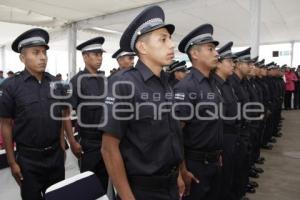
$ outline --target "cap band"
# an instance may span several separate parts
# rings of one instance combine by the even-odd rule
[[[238,57],[238,59],[243,60],[250,59],[250,54],[248,55],[246,55]]]
[[[130,55],[128,56],[133,56],[136,54],[134,52],[130,52],[122,51],[121,53],[116,56],[116,60],[117,59],[123,56]]]
[[[151,19],[145,22],[138,27],[134,33],[131,39],[130,46],[131,50],[134,50],[134,47],[137,37],[154,27],[165,23],[163,21],[161,18],[154,18],[152,19]]]
[[[207,33],[206,34],[202,34],[195,37],[189,40],[186,45],[184,49],[185,52],[187,52],[188,48],[192,45],[199,43],[205,40],[205,39],[209,40],[213,40],[212,35],[213,34]]]
[[[46,45],[46,42],[44,38],[40,37],[29,37],[31,38],[27,38],[19,42],[18,46],[18,50],[19,50],[23,47],[31,44],[38,43],[45,43]]]
[[[82,48],[81,51],[83,52],[88,51],[99,50],[104,51],[101,44],[90,44],[92,45],[88,45]]]

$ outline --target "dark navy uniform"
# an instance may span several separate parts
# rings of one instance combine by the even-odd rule
[[[22,174],[24,179],[21,185],[21,195],[23,199],[40,199],[41,191],[44,192],[51,185],[64,179],[65,170],[64,169],[64,153],[60,146],[60,139],[61,121],[52,119],[50,113],[50,108],[53,103],[59,103],[59,100],[53,98],[50,92],[50,86],[51,82],[55,81],[55,77],[45,72],[41,83],[26,70],[25,70],[11,78],[7,79],[3,84],[3,91],[0,101],[0,112],[2,118],[11,118],[14,120],[13,131],[13,138],[16,143],[17,151],[17,155],[16,162],[20,165]],[[61,117],[61,111],[59,106],[55,106],[53,110],[54,116]]]
[[[234,180],[233,185],[235,189],[236,194],[238,198],[242,198],[245,194],[247,190],[247,185],[249,181],[248,175],[250,168],[250,161],[251,151],[250,144],[251,146],[250,140],[250,136],[249,121],[244,118],[242,115],[241,118],[238,122],[237,129],[241,138],[238,147],[237,152],[239,152],[238,157],[238,161],[235,167],[235,170],[237,173]],[[247,103],[250,102],[250,98],[242,79],[240,79],[238,75],[235,73],[229,77],[228,80],[234,91],[241,108]],[[236,57],[237,56],[236,60],[240,62],[250,62],[250,48],[246,48],[248,49],[235,53]]]
[[[168,82],[168,76],[162,69],[159,77],[157,76],[139,59],[134,68],[120,72],[117,76],[112,76],[115,80],[109,79],[109,92],[106,101],[108,108],[108,117],[107,124],[103,129],[104,132],[112,135],[120,140],[119,148],[123,159],[127,177],[135,199],[140,200],[175,200],[179,199],[179,193],[177,184],[178,172],[178,168],[183,160],[183,150],[181,130],[179,121],[174,119],[171,112],[172,105],[174,102],[172,89]],[[125,51],[131,52],[136,51],[135,44],[139,36],[150,32],[160,28],[165,28],[171,35],[174,31],[174,25],[164,23],[164,13],[161,7],[157,6],[150,6],[141,12],[131,23],[124,32],[120,41],[120,47]],[[121,108],[124,112],[118,112]],[[115,83],[115,87],[110,86]]]
[[[218,119],[210,120],[199,120],[193,117],[193,119],[187,121],[187,126],[183,127],[184,140],[184,144],[186,148],[193,150],[200,150],[211,151],[218,150],[222,149],[222,121]],[[221,102],[220,97],[215,93],[218,88],[213,88],[208,78],[204,76],[196,68],[192,68],[189,75],[185,79],[180,82],[174,87],[175,96],[176,102],[185,102],[192,103],[196,107],[197,103],[202,102],[216,103],[217,104]],[[178,114],[183,117],[188,117],[192,111],[188,106],[178,106]],[[206,106],[200,106],[199,112],[201,117],[207,117],[211,116],[206,113],[206,109],[215,113],[212,106],[204,105]]]
[[[76,74],[70,81],[73,88],[72,97],[68,100],[72,105],[73,109],[77,111],[78,120],[78,132],[80,139],[80,143],[84,152],[81,156],[80,163],[80,172],[90,171],[94,172],[97,176],[102,184],[104,191],[107,191],[108,175],[100,151],[101,148],[102,132],[98,130],[99,126],[103,123],[104,119],[103,109],[104,105],[104,101],[106,96],[105,91],[106,93],[107,81],[104,72],[100,71],[95,75],[91,74],[86,68],[83,70]],[[104,42],[104,37],[96,37],[81,44],[76,48],[84,53],[87,52],[104,52],[101,46]]]
[[[62,150],[60,143],[60,136],[62,124],[60,120],[55,120],[53,117],[61,118],[61,106],[57,105],[51,108],[54,103],[59,103],[59,100],[54,98],[49,90],[53,89],[53,94],[62,96],[63,92],[57,90],[54,85],[55,77],[46,72],[42,73],[42,79],[39,81],[25,69],[25,70],[8,79],[4,82],[0,97],[0,118],[9,118],[13,120],[12,131],[17,150],[16,159],[17,164],[20,166],[23,179],[20,186],[22,199],[29,200],[40,200],[46,189],[51,185],[64,179],[65,174],[64,165],[64,150]],[[49,34],[44,30],[36,28],[25,32],[18,37],[12,44],[12,49],[19,54],[23,48],[38,46],[43,46],[48,49]]]
[[[222,153],[223,145],[223,123],[218,114],[218,109],[219,105],[222,101],[221,97],[217,88],[211,80],[203,75],[200,71],[194,67],[192,67],[189,74],[174,87],[175,97],[176,102],[182,104],[177,106],[176,107],[176,113],[185,124],[183,131],[184,142],[185,160],[187,170],[191,172],[200,180],[200,183],[192,183],[191,187],[190,196],[183,197],[187,200],[212,199],[219,199],[220,191],[220,183],[221,174],[220,157]],[[184,53],[187,53],[189,48],[195,44],[211,43],[218,46],[218,42],[212,39],[213,27],[209,24],[205,24],[196,28],[183,39],[179,45],[179,50]]]
[[[183,120],[186,124],[183,130],[185,154],[185,160],[188,170],[192,172],[200,181],[200,184],[193,183],[191,189],[191,194],[185,199],[200,199],[217,195],[214,191],[218,188],[218,175],[220,172],[219,157],[223,148],[223,136],[222,121],[217,115],[216,119],[200,120],[196,118],[195,113],[192,119],[187,120]],[[220,97],[215,93],[216,89],[211,84],[209,79],[205,77],[196,69],[192,68],[188,76],[177,84],[174,88],[176,102],[181,103],[190,103],[195,109],[199,102],[206,102],[218,105],[221,101]],[[216,113],[216,109],[211,105],[205,105],[198,108],[201,108],[197,111],[201,117],[209,117],[208,112]],[[177,115],[181,117],[187,117],[191,115],[192,111],[189,106],[177,106]],[[211,155],[209,159],[204,158],[211,153]],[[205,190],[204,188],[209,188],[209,190]]]
[[[104,132],[111,133],[121,141],[120,148],[124,161],[129,182],[136,199],[178,199],[178,194],[176,182],[177,178],[176,170],[183,159],[183,150],[182,146],[180,126],[179,122],[173,119],[170,111],[162,113],[161,119],[157,119],[156,112],[159,106],[165,103],[173,103],[173,93],[171,87],[168,82],[168,77],[166,73],[162,71],[160,77],[155,76],[141,61],[138,61],[135,67],[129,70],[123,71],[116,81],[128,81],[133,84],[134,89],[127,84],[116,84],[116,94],[123,96],[133,95],[130,99],[116,98],[110,92],[106,100],[108,107],[108,124],[103,128]],[[132,115],[131,119],[127,120],[116,120],[112,115],[113,105],[119,103],[129,103],[135,106],[132,112],[121,113],[119,117],[128,117]],[[124,109],[129,108],[125,105],[119,105],[117,109]],[[173,178],[167,182],[163,177],[168,176]],[[169,188],[170,193],[166,194],[164,189]],[[149,190],[141,191],[142,187],[149,188]],[[158,191],[162,194],[150,192],[151,190]],[[171,109],[171,106],[166,106],[165,109]]]
[[[223,99],[223,109],[221,110],[223,118],[223,133],[224,131],[223,140],[223,156],[222,179],[222,197],[219,199],[230,200],[238,199],[236,194],[236,190],[233,186],[234,179],[237,174],[234,169],[238,159],[237,152],[238,147],[240,139],[238,131],[238,105],[237,98],[235,94],[233,89],[228,80],[222,78],[216,73],[212,73],[211,77],[218,89],[219,89]],[[233,59],[236,57],[232,54],[231,49],[233,42],[229,42],[219,49],[217,50],[219,55],[221,63],[223,59]]]

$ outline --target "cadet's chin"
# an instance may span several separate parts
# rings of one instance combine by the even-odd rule
[[[215,64],[211,66],[211,70],[213,70],[217,68],[217,64]]]
[[[171,59],[170,61],[169,59],[167,60],[166,61],[161,63],[162,66],[167,66],[172,64],[173,60]]]

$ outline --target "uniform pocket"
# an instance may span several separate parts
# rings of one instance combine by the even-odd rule
[[[32,117],[38,115],[40,109],[39,106],[39,102],[38,98],[34,95],[28,95],[26,96],[20,97],[20,98],[16,100],[17,108],[17,112],[23,116],[21,117]]]

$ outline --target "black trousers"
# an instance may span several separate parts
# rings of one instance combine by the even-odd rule
[[[273,129],[274,125],[274,112],[269,116],[267,117],[266,122],[266,128],[264,130],[262,145],[267,145],[271,138],[272,138],[274,127]]]
[[[291,102],[292,92],[290,91],[285,91],[285,97],[284,101],[285,109],[291,109]]]
[[[249,174],[249,162],[250,158],[249,153],[249,140],[250,139],[245,136],[243,136],[238,138],[236,145],[236,150],[234,156],[236,160],[234,167],[234,171],[235,173],[233,183],[233,192],[238,199],[240,199],[245,195],[246,191],[246,186],[249,181],[248,172]]]
[[[300,91],[299,87],[296,91],[295,89],[294,98],[294,108],[296,109],[300,109]]]
[[[190,193],[190,195],[183,198],[185,200],[219,200],[221,195],[221,188],[222,170],[220,166],[219,167],[219,163],[220,162],[204,164],[206,163],[200,161],[190,160],[187,157],[186,160],[187,169],[196,177],[201,181],[198,183],[192,182]]]
[[[84,152],[85,153],[81,156],[80,165],[80,172],[91,171],[95,173],[99,179],[104,191],[107,191],[108,183],[108,174],[106,170],[104,162],[101,155],[100,148],[100,141],[98,140],[93,140],[81,139],[80,143]]]
[[[21,196],[23,200],[39,200],[44,199],[44,195],[47,188],[52,185],[62,180],[64,180],[65,176],[64,159],[64,151],[59,147],[52,151],[45,153],[33,151],[18,150],[16,159],[21,169],[22,174],[24,179],[22,182],[20,187],[21,191]]]
[[[238,200],[237,193],[235,190],[236,188],[233,187],[234,179],[238,177],[236,177],[235,166],[238,161],[237,152],[237,144],[239,140],[239,136],[236,134],[224,134],[223,139],[223,145],[224,143],[223,150],[223,157],[222,178],[222,184],[221,186],[222,196],[219,200]]]
[[[255,126],[251,127],[250,128],[251,135],[250,137],[252,149],[251,150],[251,156],[250,158],[251,166],[255,164],[255,161],[259,158],[260,152],[260,148],[261,144],[260,141],[261,129],[260,122],[257,121]]]
[[[159,187],[152,188],[154,187],[149,187],[141,186],[141,184],[130,184],[131,189],[136,200],[179,200],[179,192],[177,184],[177,178],[175,178],[175,180],[170,182],[166,187],[162,187],[158,188]],[[121,200],[119,196],[117,196],[117,200]]]

